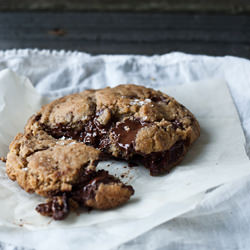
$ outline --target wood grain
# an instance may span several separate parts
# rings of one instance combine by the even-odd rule
[[[177,11],[214,12],[241,13],[250,12],[250,4],[249,0],[20,0],[0,0],[0,10],[11,11],[20,11],[34,10],[39,11],[43,10],[58,11],[168,11],[173,12]]]
[[[0,13],[0,49],[23,48],[56,49],[77,50],[84,51],[95,54],[99,53],[116,54],[160,54],[175,51],[180,51],[189,53],[215,55],[234,55],[250,58],[250,17],[246,15],[236,16],[225,15],[191,14],[137,13],[115,13],[111,12],[107,13],[76,13],[70,12],[60,13],[44,12],[46,13],[28,12],[9,12],[5,13]]]

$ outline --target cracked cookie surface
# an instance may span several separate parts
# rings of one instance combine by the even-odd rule
[[[127,201],[134,192],[131,186],[124,185],[122,182],[106,173],[95,170],[97,162],[105,157],[120,159],[141,163],[150,170],[150,175],[158,175],[169,171],[182,160],[188,149],[199,136],[200,131],[199,124],[191,112],[173,98],[159,91],[131,84],[96,90],[87,90],[80,93],[66,96],[49,103],[29,119],[23,134],[18,134],[11,144],[9,153],[7,157],[6,172],[11,179],[18,182],[20,186],[28,192],[33,192],[46,197],[50,197],[46,204],[42,204],[36,209],[42,214],[49,215],[56,219],[65,217],[72,202],[86,206],[101,209],[106,209],[117,206]],[[61,211],[56,213],[52,211]]]

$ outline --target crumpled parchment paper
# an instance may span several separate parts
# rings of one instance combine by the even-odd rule
[[[129,203],[121,208],[105,212],[94,211],[89,214],[72,215],[64,222],[54,222],[37,214],[34,210],[35,205],[42,199],[34,195],[27,194],[14,183],[6,178],[3,165],[0,174],[0,197],[1,201],[0,214],[0,240],[36,249],[73,249],[81,246],[87,249],[110,249],[130,240],[157,226],[192,210],[200,204],[207,196],[208,191],[220,185],[233,181],[250,174],[249,162],[244,147],[245,140],[237,113],[225,81],[221,75],[209,80],[195,81],[199,78],[184,82],[164,81],[169,78],[173,78],[176,73],[174,67],[162,67],[168,63],[159,57],[145,58],[144,62],[140,57],[129,60],[125,57],[107,57],[105,63],[109,66],[100,67],[103,59],[91,57],[83,54],[81,59],[86,63],[76,64],[79,53],[74,56],[70,55],[72,61],[75,57],[75,65],[66,63],[59,73],[58,69],[37,81],[35,75],[27,74],[33,80],[38,91],[44,96],[49,94],[49,98],[40,98],[28,80],[15,74],[8,70],[0,72],[0,149],[1,154],[6,154],[8,144],[16,133],[22,130],[26,120],[40,105],[58,96],[91,87],[100,87],[117,84],[131,82],[157,88],[174,97],[192,111],[199,121],[201,126],[201,137],[193,146],[183,162],[173,171],[168,175],[160,177],[149,177],[147,170],[141,167],[130,169],[128,181],[134,186],[136,193]],[[110,162],[111,166],[107,169],[119,174],[125,163]],[[68,64],[69,72],[75,72],[75,78],[68,79],[66,69]],[[108,162],[103,162],[100,167],[105,168]],[[158,71],[157,82],[154,77],[155,71]],[[161,68],[157,67],[157,63],[163,64]],[[78,74],[74,71],[76,66],[79,70]],[[42,66],[46,68],[46,63]],[[148,84],[144,83],[148,79]],[[19,67],[16,71],[20,71]]]

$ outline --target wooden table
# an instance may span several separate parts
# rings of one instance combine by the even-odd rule
[[[213,55],[217,56],[230,55],[245,57],[250,59],[250,16],[246,14],[235,15],[227,14],[211,14],[199,13],[201,14],[184,13],[114,12],[50,12],[0,12],[0,50],[16,48],[26,48],[78,50],[88,52],[95,54],[103,53],[108,54],[146,54],[148,55],[165,53],[173,51],[180,51],[188,53]]]

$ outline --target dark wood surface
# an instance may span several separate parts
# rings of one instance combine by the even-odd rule
[[[239,13],[243,13],[250,12],[250,0],[0,0],[0,10],[15,11],[20,10],[24,11],[31,10],[39,10],[62,11],[171,11],[169,12],[181,11],[210,12],[214,12]]]
[[[189,53],[215,55],[217,56],[232,55],[250,58],[250,16],[244,15],[230,16],[232,15],[214,14],[149,13],[91,12],[66,12],[62,13],[44,12],[0,12],[0,49],[25,48],[54,49],[77,50],[89,52],[95,54],[101,53],[114,54],[160,54],[175,51],[180,51]]]

